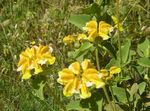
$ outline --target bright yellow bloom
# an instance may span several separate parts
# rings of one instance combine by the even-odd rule
[[[110,38],[108,35],[110,31],[111,27],[111,25],[103,21],[100,21],[99,23],[99,27],[98,24],[95,20],[91,20],[93,21],[88,21],[90,22],[86,23],[86,25],[87,26],[83,27],[83,31],[84,30],[89,33],[87,34],[89,35],[88,38],[88,40],[92,42],[94,41],[96,37],[100,36],[103,40],[106,40]]]
[[[112,66],[109,70],[105,69],[101,69],[100,71],[100,75],[101,74],[103,79],[108,80],[112,78],[114,74],[117,74],[121,72],[121,69],[120,68],[116,66]]]
[[[103,40],[106,40],[110,38],[108,35],[110,31],[111,27],[111,25],[103,21],[100,21],[99,24],[99,36],[102,37]]]
[[[43,71],[41,66],[44,64],[54,64],[55,60],[55,57],[51,55],[52,52],[48,46],[39,45],[41,46],[37,47],[39,46],[33,46],[32,48],[28,48],[20,54],[20,59],[18,65],[18,67],[17,71],[22,71],[22,79],[29,79],[32,75],[31,76],[31,72],[34,68],[34,74],[37,74]]]
[[[63,42],[67,45],[72,44],[75,40],[75,38],[71,35],[67,35],[69,36],[65,36],[63,39]]]
[[[92,42],[93,42],[98,35],[97,30],[97,22],[94,20],[87,22],[85,27],[83,27],[83,30],[87,31],[89,36],[88,35],[88,40]]]
[[[123,31],[124,30],[121,22],[120,24],[119,21],[117,17],[113,16],[111,16],[112,19],[115,25],[115,26],[113,27],[118,28],[119,31]]]
[[[65,85],[63,92],[64,95],[67,96],[72,96],[74,92],[75,93],[79,93],[81,98],[85,99],[86,98],[90,97],[91,95],[91,94],[88,88],[89,87],[93,85],[97,88],[103,87],[106,84],[100,79],[99,74],[99,72],[95,69],[93,65],[90,61],[91,60],[86,59],[80,64],[79,62],[75,62],[71,64],[68,68],[65,68],[61,71],[59,71],[59,75],[58,82],[63,85]]]

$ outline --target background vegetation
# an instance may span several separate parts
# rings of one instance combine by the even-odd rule
[[[88,7],[94,1],[90,0],[1,0],[0,3],[0,110],[5,111],[59,111],[63,107],[57,102],[62,101],[66,105],[70,100],[62,95],[62,90],[61,86],[56,83],[51,76],[49,81],[50,85],[44,88],[45,95],[45,100],[41,101],[37,96],[33,95],[33,91],[32,87],[28,83],[31,81],[21,81],[20,74],[16,72],[17,64],[19,57],[20,52],[33,44],[34,40],[36,45],[41,43],[49,45],[54,48],[55,55],[57,59],[57,63],[52,67],[49,73],[53,74],[57,77],[58,68],[60,69],[67,65],[68,60],[68,56],[66,52],[67,49],[61,41],[65,35],[74,33],[79,30],[73,25],[68,22],[68,18],[70,17],[70,14],[78,14],[84,13],[84,9]],[[123,41],[127,38],[132,38],[131,44],[131,49],[136,50],[137,44],[145,38],[150,38],[150,0],[124,0],[120,2],[120,19],[124,21],[126,33],[121,36],[121,41]],[[126,70],[131,70],[133,78],[128,82],[135,83],[140,83],[141,81],[148,81],[150,73],[149,68],[147,74],[139,74],[139,72],[132,69],[134,67],[127,67]],[[143,94],[141,99],[143,103],[147,107],[144,110],[148,111],[150,106],[150,95],[149,91],[150,89],[149,85],[150,83],[146,82],[147,86]],[[105,0],[106,6],[104,12],[107,11],[112,14],[116,14],[115,0]],[[102,61],[102,64],[105,64],[105,61]],[[130,66],[135,64],[131,62]],[[138,107],[134,110],[138,111]],[[135,57],[136,60],[136,56],[132,56]]]

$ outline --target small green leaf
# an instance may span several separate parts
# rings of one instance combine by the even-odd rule
[[[85,14],[81,14],[79,15],[71,15],[69,19],[69,22],[73,24],[82,30],[83,30],[83,28],[86,24],[87,22],[91,20],[91,16]]]
[[[42,100],[44,100],[43,89],[45,85],[46,84],[40,83],[39,85],[39,89],[34,89],[37,97],[38,97]]]
[[[144,67],[150,67],[150,59],[145,57],[143,58],[141,58],[137,60],[138,64]]]
[[[112,89],[113,93],[117,98],[120,102],[125,103],[127,102],[126,93],[125,89],[120,87],[112,86]]]
[[[125,63],[127,62],[129,58],[130,48],[131,44],[131,40],[129,40],[131,39],[127,40],[123,46],[122,45],[121,50],[122,62]],[[119,59],[119,55],[120,55],[118,51],[118,56],[117,56]]]
[[[89,111],[87,108],[82,108],[81,104],[80,106],[80,101],[79,100],[77,101],[72,101],[68,104],[67,104],[66,108],[68,109],[66,110],[73,110],[86,111],[84,110]]]
[[[120,65],[119,60],[118,60],[114,58],[112,58],[108,64],[107,63],[106,68],[110,68],[112,66],[118,66],[119,68]]]
[[[81,47],[74,52],[74,58],[76,58],[80,56],[86,51],[93,47],[93,46],[94,45],[89,42],[84,42]]]
[[[140,95],[144,92],[146,87],[146,83],[144,82],[143,82],[139,84],[139,91]]]
[[[146,37],[143,42],[142,40],[142,42],[138,44],[137,50],[138,54],[142,57],[149,57],[150,55],[149,56],[150,52],[150,42]]]
[[[134,83],[131,88],[130,91],[130,95],[132,95],[133,96],[136,92],[137,94],[137,92],[139,88],[138,84],[136,83]]]
[[[44,88],[46,80],[46,77],[42,75],[37,75],[32,81],[32,86],[34,89],[34,95],[38,97],[42,100],[44,100],[43,88]]]

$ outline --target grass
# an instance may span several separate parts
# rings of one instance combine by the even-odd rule
[[[57,60],[60,61],[56,63],[51,73],[56,74],[59,69],[66,65],[67,57],[66,50],[61,41],[64,36],[68,34],[74,33],[78,29],[72,25],[68,23],[68,18],[71,13],[82,13],[82,8],[89,4],[93,0],[76,0],[78,1],[70,0],[8,0],[6,3],[6,0],[1,0],[0,3],[0,64],[0,109],[3,111],[59,111],[62,109],[60,105],[56,105],[58,101],[63,101],[61,102],[67,103],[69,100],[62,95],[62,88],[56,82],[52,82],[55,84],[50,84],[51,89],[50,90],[48,86],[44,89],[46,93],[45,94],[46,99],[43,102],[33,95],[33,91],[31,87],[28,82],[22,82],[20,78],[19,73],[16,72],[17,64],[19,57],[20,52],[27,47],[32,45],[31,41],[35,41],[37,45],[41,43],[51,45],[54,49],[57,56]],[[133,44],[136,44],[139,39],[143,36],[147,36],[149,39],[150,29],[149,22],[150,16],[150,0],[126,0],[121,4],[121,16],[124,21],[126,26],[128,26],[127,30],[127,34],[122,37],[123,41],[127,36],[133,38]],[[56,95],[59,100],[57,101],[53,97],[51,90],[53,90],[53,92],[59,92]],[[112,11],[115,8],[116,7],[110,6],[110,13],[116,13]],[[136,48],[135,46],[131,48]]]

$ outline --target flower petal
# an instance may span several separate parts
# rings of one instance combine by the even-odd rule
[[[79,62],[75,62],[73,63],[69,66],[69,69],[75,74],[79,75],[80,73],[80,63]]]
[[[91,30],[93,31],[89,32],[88,40],[91,42],[93,42],[98,35],[97,30]]]
[[[80,82],[79,78],[76,77],[74,80],[74,93],[79,93],[79,89],[81,88],[81,80]]]
[[[94,85],[95,83],[96,88],[99,88],[105,85],[105,84],[101,79],[98,74],[100,73],[95,69],[90,68],[86,70],[83,74],[83,79],[87,82],[93,82]]]
[[[63,92],[64,95],[68,97],[68,96],[72,96],[74,91],[74,84],[73,86],[74,81],[73,80],[69,82],[65,85]]]
[[[99,31],[99,36],[102,37],[103,40],[106,40],[110,38],[107,34],[100,32]]]
[[[92,21],[87,22],[85,27],[83,27],[83,31],[84,30],[88,32],[90,32],[94,30],[97,30],[97,22],[94,20],[90,20]]]
[[[75,76],[72,71],[71,71],[67,68],[66,68],[61,71],[59,71],[58,75],[59,73],[59,79],[57,81],[61,84],[65,84],[71,81],[75,78]]]
[[[87,59],[85,59],[81,64],[83,70],[86,70],[88,68],[89,60]]]
[[[91,94],[88,89],[85,83],[83,81],[81,88],[81,95],[80,93],[81,98],[85,99],[90,97],[91,95]]]
[[[108,35],[110,31],[111,27],[111,25],[103,21],[100,21],[99,24],[99,36],[102,37],[103,40],[108,40],[106,39],[110,38]]]
[[[29,70],[25,70],[27,71],[24,73],[23,72],[22,79],[27,79],[31,78],[31,74]]]

